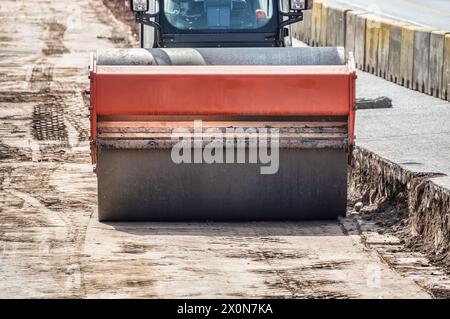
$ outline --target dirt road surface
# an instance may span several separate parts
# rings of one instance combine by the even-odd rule
[[[89,161],[88,113],[83,91],[88,86],[87,71],[90,53],[93,49],[134,45],[127,26],[116,20],[101,1],[83,0],[72,1],[54,0],[15,1],[2,0],[0,10],[0,275],[0,297],[219,297],[374,298],[431,297],[428,293],[407,276],[402,275],[383,261],[376,252],[363,244],[359,234],[350,232],[340,222],[223,224],[215,223],[178,224],[146,223],[103,224],[96,220],[96,180]]]

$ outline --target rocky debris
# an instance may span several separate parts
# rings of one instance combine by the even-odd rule
[[[385,96],[384,96],[373,99],[363,98],[357,98],[356,101],[356,106],[358,110],[371,109],[376,109],[391,108],[392,106],[392,99],[389,98]]]
[[[364,207],[362,206],[364,206],[362,202],[357,202],[354,206],[354,207],[357,213],[358,212]]]

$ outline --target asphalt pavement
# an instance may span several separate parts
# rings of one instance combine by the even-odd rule
[[[365,148],[411,171],[419,173],[432,173],[446,175],[435,179],[437,183],[450,189],[450,103],[434,97],[408,89],[373,75],[358,70],[357,91],[357,97],[364,98],[374,98],[386,96],[392,99],[392,108],[386,109],[378,109],[358,110],[356,120],[356,144]]]

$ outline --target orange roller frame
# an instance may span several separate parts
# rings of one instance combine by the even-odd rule
[[[339,66],[97,66],[94,59],[91,68],[91,100],[92,104],[91,115],[92,138],[95,140],[96,116],[129,115],[173,115],[196,116],[220,115],[227,116],[348,116],[349,126],[349,144],[353,141],[354,124],[355,84],[356,73],[352,59],[347,65]]]

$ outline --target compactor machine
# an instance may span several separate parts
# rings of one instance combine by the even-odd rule
[[[352,56],[346,57],[343,48],[302,46],[291,37],[291,25],[302,20],[304,10],[311,10],[313,0],[130,0],[130,7],[140,25],[140,48],[103,50],[93,54],[90,68],[91,106],[90,110],[92,159],[98,179],[98,213],[100,221],[157,221],[306,220],[333,219],[346,214],[347,167],[354,140],[355,100],[355,70]]]

